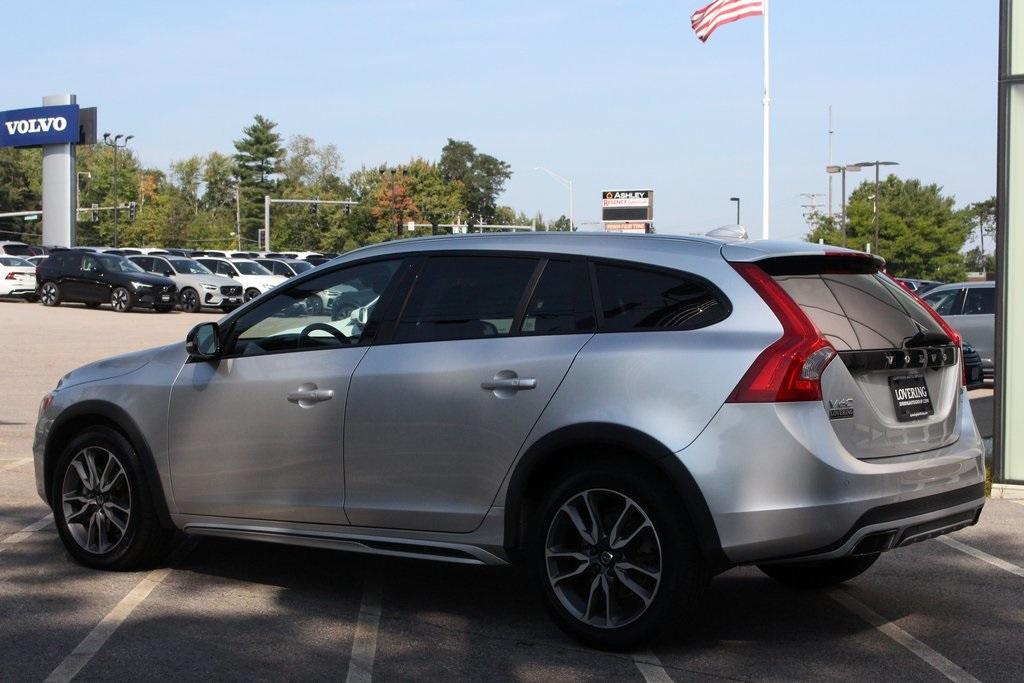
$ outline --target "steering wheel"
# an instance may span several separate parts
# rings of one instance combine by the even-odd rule
[[[298,347],[300,348],[304,345],[304,341],[309,337],[311,332],[319,330],[328,333],[340,341],[343,345],[350,345],[352,342],[350,338],[335,327],[322,322],[316,322],[307,326],[300,332],[298,340]]]

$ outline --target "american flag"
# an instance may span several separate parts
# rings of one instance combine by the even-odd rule
[[[702,42],[706,42],[715,29],[722,25],[734,22],[747,17],[763,15],[763,0],[716,0],[695,12],[691,17],[691,23],[698,39]]]

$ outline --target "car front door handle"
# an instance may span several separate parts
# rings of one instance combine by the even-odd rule
[[[328,390],[312,389],[302,390],[301,389],[296,391],[287,393],[287,399],[289,402],[296,403],[304,407],[308,404],[310,405],[332,399],[334,396],[334,390]]]
[[[514,391],[535,389],[537,382],[535,378],[527,378],[514,377],[510,378],[495,378],[491,380],[482,382],[481,387],[486,390],[510,390]]]

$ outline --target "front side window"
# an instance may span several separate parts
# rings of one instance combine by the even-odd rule
[[[151,272],[154,272],[154,267],[153,263],[154,259],[147,257],[140,256],[129,259],[135,264],[144,270]]]
[[[606,263],[595,263],[595,271],[603,317],[601,329],[606,332],[619,332],[639,330],[692,330],[712,325],[726,318],[730,311],[725,299],[709,285],[695,278],[672,272]]]
[[[347,347],[368,342],[378,322],[380,299],[402,261],[397,259],[355,265],[326,274],[275,294],[236,321],[230,333],[233,344],[230,355],[250,356],[276,352]]]
[[[930,305],[939,314],[945,316],[957,314],[955,304],[959,297],[960,293],[960,289],[951,289],[929,293],[923,297],[924,301]]]
[[[995,289],[991,287],[973,287],[967,289],[964,304],[964,315],[994,314],[995,306]]]
[[[393,341],[399,343],[471,339],[507,336],[512,332],[516,311],[538,262],[535,258],[484,256],[437,256],[427,259],[418,277],[396,329]]]

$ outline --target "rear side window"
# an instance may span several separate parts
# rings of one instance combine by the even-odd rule
[[[961,291],[960,289],[949,289],[927,294],[922,298],[941,315],[945,316],[959,314],[959,309],[956,304],[959,299]]]
[[[837,267],[839,259],[825,259],[774,259],[759,263],[794,300],[837,351],[902,348],[905,340],[921,331],[943,334],[942,329],[929,313],[899,285],[876,271],[873,265]]]
[[[524,335],[539,334],[563,334],[594,331],[596,324],[592,294],[586,263],[581,260],[552,260],[548,261],[534,291],[523,319],[521,331]]]
[[[618,332],[638,330],[692,330],[712,325],[728,317],[730,311],[727,300],[710,285],[696,278],[672,272],[596,262],[595,271],[603,319],[601,330],[607,332]]]
[[[995,304],[995,289],[990,287],[973,287],[967,289],[966,293],[963,313],[966,315],[977,314],[994,314]]]
[[[394,341],[400,343],[484,338],[506,336],[511,333],[517,309],[537,264],[537,260],[532,258],[477,256],[437,256],[428,259],[417,278],[394,335]]]

